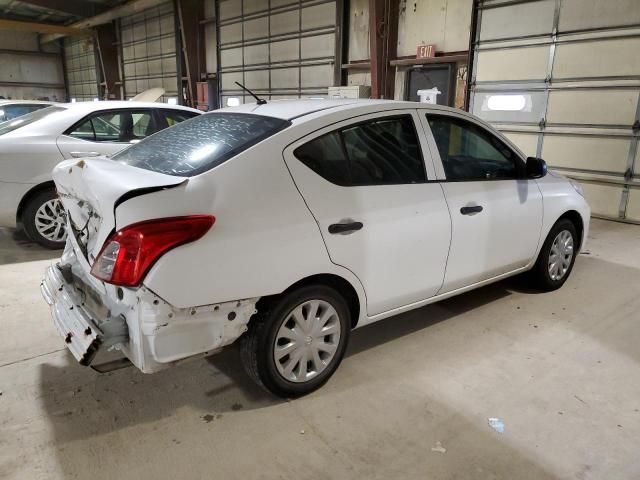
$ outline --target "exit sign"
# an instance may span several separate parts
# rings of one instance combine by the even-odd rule
[[[430,58],[435,57],[436,50],[435,45],[429,44],[431,45],[419,45],[417,48],[417,52],[416,57],[417,59]]]

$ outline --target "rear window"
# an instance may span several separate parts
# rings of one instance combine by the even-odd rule
[[[21,116],[15,119],[0,123],[0,135],[6,134],[42,119],[52,114],[65,110],[67,108],[55,106],[52,106],[34,111]]]
[[[249,114],[219,113],[208,113],[196,117],[160,132],[132,146],[113,156],[113,160],[132,166],[174,176],[193,176],[213,168],[252,146],[271,136],[290,125],[288,121],[271,117]]]

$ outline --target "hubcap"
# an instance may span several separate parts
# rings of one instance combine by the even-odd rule
[[[562,230],[555,238],[551,247],[548,263],[548,271],[551,279],[557,281],[563,278],[566,274],[570,266],[574,252],[574,244],[572,234],[567,230]]]
[[[341,332],[341,326],[337,312],[331,304],[322,300],[310,300],[304,302],[293,309],[283,321],[278,331],[273,350],[275,364],[280,374],[287,380],[298,383],[309,381],[325,370],[332,361],[338,348]]]
[[[35,217],[35,225],[38,232],[42,237],[50,241],[57,242],[63,242],[66,238],[66,234],[64,210],[61,203],[58,199],[51,199],[40,206],[36,212]]]

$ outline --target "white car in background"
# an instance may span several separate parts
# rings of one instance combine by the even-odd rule
[[[567,279],[588,232],[590,211],[578,185],[547,170],[543,159],[526,158],[505,136],[470,114],[441,106],[389,101],[311,100],[245,105],[208,113],[148,138],[109,159],[68,160],[60,164],[52,174],[67,215],[69,237],[60,263],[47,269],[41,292],[51,307],[54,324],[78,362],[89,366],[100,349],[117,348],[142,372],[153,373],[194,355],[214,352],[240,339],[241,358],[250,376],[276,395],[298,396],[320,387],[332,374],[342,359],[352,329],[527,271],[532,283],[545,291],[559,288]]]
[[[0,100],[0,123],[14,119],[31,112],[42,109],[55,104],[54,102],[31,100]]]
[[[55,104],[0,124],[0,227],[23,226],[29,238],[48,248],[63,248],[66,237],[64,219],[51,176],[52,168],[64,159],[107,155],[111,155],[156,132],[202,113],[191,108],[166,104],[118,101],[103,101],[62,104]]]

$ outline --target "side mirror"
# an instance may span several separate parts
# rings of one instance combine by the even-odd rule
[[[544,177],[547,173],[547,167],[546,163],[543,159],[535,157],[528,157],[526,161],[526,179],[535,179]]]

